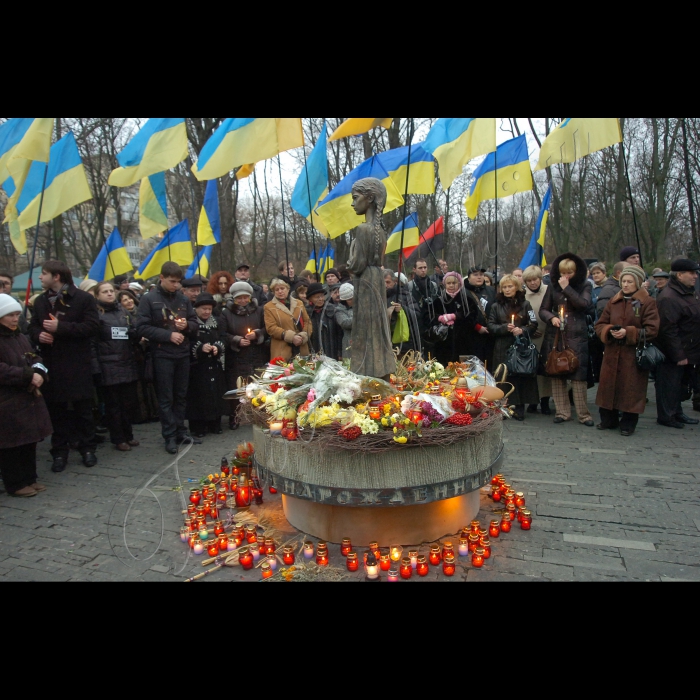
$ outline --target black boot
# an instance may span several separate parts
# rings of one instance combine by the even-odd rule
[[[238,429],[238,424],[236,420],[236,416],[232,414],[229,418],[229,428],[230,430],[234,430]]]
[[[549,407],[549,403],[550,397],[541,397],[540,401],[541,411],[542,415],[551,415],[551,411]]]
[[[529,404],[527,409],[527,413],[537,414],[537,404]]]
[[[524,404],[514,405],[514,409],[513,418],[519,421],[523,421],[525,417],[524,412],[525,414],[525,409]]]

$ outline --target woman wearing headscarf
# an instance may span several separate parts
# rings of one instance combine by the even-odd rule
[[[226,375],[226,383],[229,391],[236,389],[238,381],[246,382],[270,360],[268,337],[265,327],[263,308],[258,305],[258,301],[254,296],[254,289],[249,283],[238,281],[231,286],[229,292],[230,298],[222,312],[221,318],[225,325],[225,337],[227,352]],[[236,411],[239,404],[239,399],[228,400],[229,408],[229,427],[232,431],[238,428],[238,424]]]
[[[464,288],[463,277],[458,273],[453,271],[445,273],[443,280],[444,289],[441,289],[434,302],[434,312],[440,325],[437,331],[431,331],[431,335],[435,340],[435,357],[441,364],[446,365],[450,362],[457,362],[460,355],[468,355],[469,337],[473,331],[477,313],[476,302],[471,301]]]
[[[520,280],[512,275],[505,275],[500,281],[498,294],[495,302],[490,306],[488,330],[495,339],[493,355],[493,364],[494,370],[501,364],[506,363],[508,349],[526,330],[530,340],[537,330],[537,322],[535,314],[530,304],[526,299]],[[523,422],[525,415],[525,404],[537,404],[538,400],[537,377],[509,376],[508,380],[515,388],[509,399],[514,408],[513,418]]]
[[[645,274],[641,268],[631,265],[623,269],[620,278],[621,290],[609,301],[594,328],[605,348],[596,400],[602,421],[596,427],[601,430],[619,428],[622,436],[631,436],[635,431],[639,416],[645,409],[649,371],[640,370],[636,363],[636,349],[641,329],[645,331],[647,341],[651,341],[658,335],[660,323],[656,302],[644,288]]]
[[[566,381],[571,380],[573,397],[579,422],[588,427],[593,427],[594,423],[587,405],[588,343],[588,327],[587,316],[591,308],[591,286],[587,281],[588,270],[583,259],[572,253],[566,253],[556,258],[551,268],[550,279],[551,284],[547,288],[540,309],[539,316],[547,325],[541,353],[544,364],[554,346],[557,333],[564,334],[567,344],[575,353],[579,360],[579,367],[573,374],[552,376],[552,393],[556,408],[555,424],[572,420]],[[565,323],[562,328],[562,317]]]

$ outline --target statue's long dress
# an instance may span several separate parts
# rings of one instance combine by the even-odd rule
[[[390,329],[387,313],[386,290],[381,266],[387,238],[382,231],[377,242],[374,230],[367,224],[361,224],[355,231],[355,237],[351,246],[348,270],[354,275],[353,282],[354,287],[351,371],[360,375],[382,378],[396,371],[396,360],[392,348]]]

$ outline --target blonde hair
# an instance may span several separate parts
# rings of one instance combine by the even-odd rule
[[[522,289],[522,286],[520,280],[512,274],[505,274],[499,282],[499,291],[503,291],[504,284],[512,284],[518,290]]]
[[[281,285],[287,288],[288,289],[290,289],[290,285],[282,279],[276,278],[271,281],[269,286],[269,290],[274,292],[276,288],[277,287]]]
[[[573,260],[566,258],[560,261],[558,266],[558,270],[560,274],[572,274],[576,272],[576,264]]]
[[[527,282],[532,279],[542,279],[543,275],[542,271],[540,267],[535,265],[529,265],[523,272],[523,281]]]

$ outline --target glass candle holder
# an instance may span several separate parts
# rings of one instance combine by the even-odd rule
[[[491,546],[489,538],[480,538],[480,546],[484,551],[484,560],[491,558]]]
[[[228,542],[229,538],[224,532],[218,536],[217,541],[218,547],[220,552],[228,551]]]
[[[202,541],[206,541],[209,537],[209,532],[207,528],[205,527],[200,527],[199,531],[198,532],[199,536]]]
[[[320,566],[329,566],[329,558],[328,551],[324,549],[317,549],[316,556],[316,563]]]
[[[195,505],[190,503],[187,507],[187,516],[191,518],[196,516],[196,507]]]
[[[521,529],[526,530],[530,530],[531,528],[532,520],[531,511],[523,508],[522,512]]]
[[[304,558],[308,560],[309,559],[313,558],[314,554],[314,544],[310,541],[305,541],[303,546],[303,550]]]
[[[425,555],[422,554],[418,556],[417,561],[416,571],[418,575],[422,577],[426,576],[429,572],[429,566]]]
[[[194,488],[190,490],[189,502],[197,506],[200,502],[202,498],[200,489]]]
[[[500,531],[504,533],[510,532],[511,528],[511,522],[509,514],[505,512],[502,519],[500,523]]]
[[[499,473],[495,475],[492,478],[490,483],[493,485],[497,485],[499,482],[499,478],[500,480],[503,476],[503,475]]]
[[[199,555],[203,554],[205,547],[204,543],[200,540],[196,540],[193,547],[193,552],[195,555]]]
[[[340,552],[342,556],[347,556],[347,553],[352,550],[352,547],[350,538],[343,538],[341,542]]]
[[[506,511],[510,518],[511,522],[515,520],[516,518],[516,508],[514,504],[515,503],[511,503],[506,506]]]
[[[501,501],[502,497],[500,489],[498,485],[494,487],[493,488],[491,495],[492,500],[497,503]]]
[[[235,536],[233,535],[232,535],[228,537],[227,546],[227,552],[231,552],[236,550],[239,544],[239,542]]]
[[[246,530],[245,526],[241,524],[241,525],[236,526],[237,530],[236,531],[236,538],[241,540],[242,541],[246,539]]]
[[[403,549],[400,545],[392,544],[390,547],[390,558],[392,562],[396,564],[401,561]]]
[[[448,554],[443,561],[443,574],[446,576],[453,576],[456,570],[455,559],[452,554]]]
[[[219,487],[217,494],[217,503],[221,505],[225,505],[228,497],[228,493],[226,487]]]
[[[481,568],[483,566],[485,557],[484,556],[484,550],[482,547],[478,547],[472,555],[472,565],[477,568]]]
[[[526,503],[525,499],[524,494],[523,492],[516,492],[515,497],[515,505],[519,508],[523,507]]]
[[[443,561],[448,554],[454,556],[454,546],[451,541],[447,541],[443,543],[442,553],[442,557]]]
[[[473,553],[479,545],[479,539],[480,539],[478,534],[470,533],[468,540],[468,547],[469,551]]]
[[[271,484],[268,486],[269,493],[273,495],[278,493],[278,491],[276,487]]]
[[[217,520],[214,525],[214,534],[217,536],[221,535],[224,531],[224,526],[222,522],[223,521]]]
[[[209,517],[213,520],[215,520],[219,518],[218,506],[215,501],[210,504],[210,508]]]
[[[240,551],[239,558],[239,562],[244,570],[249,570],[253,568],[254,564],[254,558],[248,547],[243,547]]]
[[[370,542],[368,547],[370,551],[374,554],[377,559],[379,559],[380,555],[380,551],[379,547],[378,542],[374,541]]]
[[[186,543],[188,541],[189,533],[189,527],[185,526],[180,528],[180,537],[181,541]]]
[[[209,499],[206,499],[203,504],[204,509],[204,513],[206,516],[211,517],[211,513],[212,503]]]
[[[201,506],[197,506],[196,511],[196,516],[197,520],[204,519],[206,518],[206,515],[204,511],[204,507],[202,504]]]
[[[238,477],[232,475],[230,478],[230,492],[235,495],[236,492],[238,488]]]
[[[217,540],[213,540],[207,544],[207,552],[210,557],[216,557],[219,553],[219,549]]]
[[[185,525],[188,529],[189,532],[194,532],[198,530],[196,518],[186,518],[185,521]]]
[[[235,494],[235,506],[240,509],[248,508],[251,504],[251,488],[245,475],[241,474],[238,479],[238,485]]]
[[[410,560],[412,568],[415,570],[417,566],[418,551],[416,550],[411,550],[408,552],[408,556]]]
[[[479,533],[478,533],[480,538],[487,537],[488,537],[489,533],[488,532],[488,528],[484,527],[485,528],[480,528]]]
[[[256,542],[254,542],[249,544],[249,550],[253,557],[254,561],[258,561],[260,558],[259,544]]]
[[[265,556],[268,552],[267,549],[266,540],[262,537],[259,542],[258,542],[261,555]]]
[[[389,571],[392,565],[389,554],[381,554],[379,560],[379,566],[381,571]]]
[[[413,571],[412,563],[410,558],[406,557],[401,559],[400,569],[399,570],[401,578],[406,579],[411,579]]]
[[[354,572],[358,571],[359,567],[359,562],[357,552],[352,550],[347,553],[346,558],[346,567],[348,571]]]
[[[265,538],[265,545],[267,553],[267,554],[274,553],[276,550],[276,545],[273,538]]]
[[[467,556],[469,553],[469,542],[468,538],[461,537],[459,541],[458,548],[458,552],[459,556]]]
[[[267,560],[260,565],[262,579],[269,579],[275,574]]]
[[[201,542],[198,532],[190,532],[189,535],[188,543],[190,548],[193,549],[195,544],[198,542]]]
[[[398,569],[394,568],[393,568],[388,571],[387,577],[387,581],[390,582],[398,582],[399,578],[399,573]]]
[[[370,551],[367,560],[365,568],[366,576],[367,581],[375,581],[379,580],[379,566],[378,561],[376,557],[372,551]]]
[[[251,524],[245,527],[245,534],[246,540],[249,544],[257,542],[257,530],[255,524]]]
[[[506,497],[505,496],[510,489],[511,491],[511,486],[509,483],[505,483],[500,485],[500,489],[502,496]]]
[[[504,494],[506,489],[502,488],[506,485],[506,478],[502,476],[500,476],[497,483],[500,489]]]
[[[489,528],[489,536],[496,538],[500,535],[500,526],[498,520],[491,520]]]
[[[295,562],[295,555],[293,546],[285,546],[283,549],[283,561],[285,565],[293,565]]]
[[[476,534],[478,534],[480,529],[480,522],[477,520],[472,520],[470,524],[470,532]]]
[[[268,553],[266,560],[271,570],[274,571],[277,569],[278,563],[276,555],[274,553],[272,554]]]
[[[440,546],[436,544],[435,545],[431,545],[429,555],[429,561],[431,565],[436,566],[440,564],[442,559]]]

